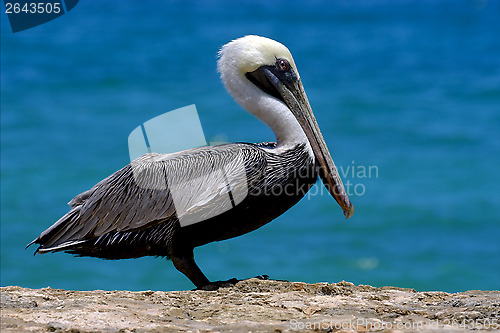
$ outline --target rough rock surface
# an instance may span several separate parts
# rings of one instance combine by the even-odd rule
[[[378,288],[362,285],[356,286],[348,282],[307,284],[298,282],[265,281],[256,279],[250,279],[216,291],[176,291],[170,292],[148,291],[137,292],[121,291],[71,291],[46,288],[40,289],[29,289],[18,287],[1,287],[1,332],[31,331],[36,332],[193,332],[362,332],[372,331],[389,332],[434,331],[493,330],[500,330],[500,291],[470,291],[453,294],[442,292],[418,292],[414,290],[391,287]]]

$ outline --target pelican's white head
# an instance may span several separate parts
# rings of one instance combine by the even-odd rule
[[[342,208],[346,217],[350,217],[353,213],[353,209],[319,128],[304,90],[295,63],[289,50],[279,42],[263,37],[251,35],[234,40],[223,46],[219,54],[218,69],[225,87],[235,100],[245,109],[266,123],[275,133],[277,141],[277,152],[295,147],[300,144],[304,145],[321,168],[320,175],[326,187]]]
[[[276,135],[278,146],[286,149],[294,146],[299,143],[309,143],[301,127],[286,105],[280,99],[265,92],[255,84],[251,82],[247,74],[254,72],[264,66],[274,66],[277,59],[285,59],[290,65],[298,78],[298,72],[290,51],[282,44],[269,38],[253,35],[248,35],[230,42],[222,47],[219,53],[218,68],[225,87],[232,97],[245,109],[267,124]]]
[[[281,58],[288,60],[298,77],[298,72],[295,63],[291,54],[287,47],[277,41],[264,37],[253,35],[248,35],[230,42],[222,47],[219,53],[220,57],[218,64],[218,69],[224,79],[225,73],[234,73],[234,70],[239,75],[244,77],[246,73],[255,71],[260,67],[264,65],[274,65],[276,60]]]

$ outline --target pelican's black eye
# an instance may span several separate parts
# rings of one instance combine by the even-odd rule
[[[277,69],[278,69],[283,72],[289,71],[291,67],[289,62],[285,59],[277,59],[276,61],[276,65]]]

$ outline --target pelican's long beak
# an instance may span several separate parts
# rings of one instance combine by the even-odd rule
[[[325,186],[343,210],[345,216],[348,218],[352,216],[354,212],[354,207],[350,201],[336,167],[317,123],[300,79],[289,88],[286,84],[279,85],[279,90],[285,102],[297,119],[308,139],[320,167],[320,176]]]
[[[260,82],[259,86],[269,93],[285,102],[298,121],[305,133],[307,137],[320,167],[320,176],[325,186],[343,210],[345,216],[348,218],[352,216],[354,212],[354,208],[348,197],[339,174],[325,142],[313,113],[302,84],[299,78],[293,72],[281,73],[277,71],[271,66],[262,66],[256,71],[251,73],[249,78],[254,82]]]

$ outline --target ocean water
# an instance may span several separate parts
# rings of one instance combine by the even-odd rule
[[[41,26],[13,35],[3,12],[1,21],[1,285],[79,289],[179,290],[193,288],[192,284],[165,259],[155,258],[115,261],[75,257],[62,253],[33,256],[34,249],[24,247],[68,210],[67,201],[128,163],[127,135],[141,123],[170,110],[196,103],[206,137],[211,141],[273,141],[273,132],[239,107],[225,91],[215,70],[219,46],[242,35],[257,34],[279,40],[291,49],[314,112],[356,208],[355,216],[346,221],[337,205],[319,182],[312,192],[288,212],[263,228],[238,238],[201,247],[194,251],[199,265],[210,280],[251,277],[267,273],[271,278],[310,282],[347,280],[358,284],[389,285],[426,290],[462,291],[470,289],[499,289],[500,263],[500,172],[500,1],[315,1],[306,3],[278,1],[199,2],[181,1],[81,1],[70,13]]]

